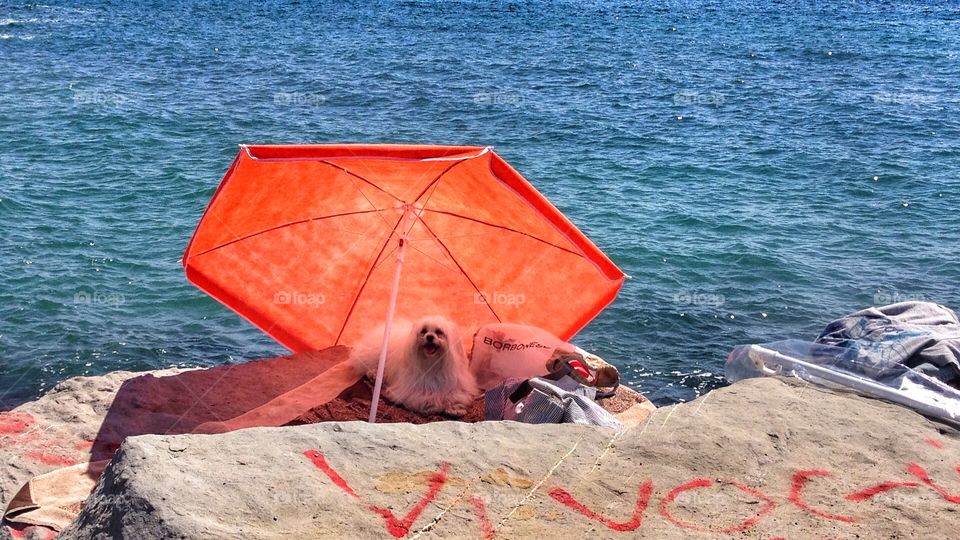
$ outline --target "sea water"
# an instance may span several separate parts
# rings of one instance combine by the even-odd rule
[[[112,371],[234,363],[284,351],[249,324],[187,283],[177,259],[240,143],[381,142],[492,145],[631,275],[618,299],[575,339],[578,344],[619,365],[625,380],[661,404],[690,399],[721,384],[724,358],[734,345],[790,338],[813,339],[828,320],[866,306],[915,299],[960,306],[960,10],[955,2],[931,6],[900,2],[435,2],[50,2],[0,2],[0,398],[9,406],[36,395],[66,377]]]

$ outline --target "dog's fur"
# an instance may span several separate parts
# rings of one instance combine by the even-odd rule
[[[383,392],[384,397],[411,410],[424,414],[443,413],[455,417],[463,416],[479,392],[475,378],[470,368],[457,327],[450,321],[440,316],[424,317],[413,323],[402,320],[394,321],[389,342],[383,381]],[[375,378],[384,329],[382,325],[369,333],[354,349],[354,357],[362,366],[371,378]]]

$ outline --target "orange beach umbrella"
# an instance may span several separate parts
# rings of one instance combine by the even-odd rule
[[[482,325],[499,321],[538,326],[568,340],[614,299],[626,275],[538,191],[490,148],[410,145],[243,145],[209,204],[185,252],[183,263],[188,280],[296,353],[341,344],[350,345],[385,319],[388,327],[394,318],[416,319],[428,315],[443,315],[458,324],[466,340]]]

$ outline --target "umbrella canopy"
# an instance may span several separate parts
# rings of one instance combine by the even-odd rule
[[[206,210],[182,258],[188,280],[254,324],[283,345],[295,352],[353,343],[383,321],[393,292],[396,317],[413,320],[426,315],[443,315],[458,324],[466,341],[482,324],[508,322],[539,326],[566,340],[573,336],[615,298],[626,276],[552,204],[490,148],[410,145],[243,145]]]

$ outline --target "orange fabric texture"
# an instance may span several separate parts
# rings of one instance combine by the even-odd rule
[[[182,259],[188,280],[241,315],[292,351],[299,352],[341,344],[350,345],[384,320],[396,262],[396,252],[402,237],[406,247],[395,317],[412,320],[428,315],[444,315],[458,324],[467,343],[479,326],[500,321],[538,326],[567,341],[614,299],[624,281],[624,273],[523,177],[489,148],[409,145],[286,145],[242,147],[208,206]]]

